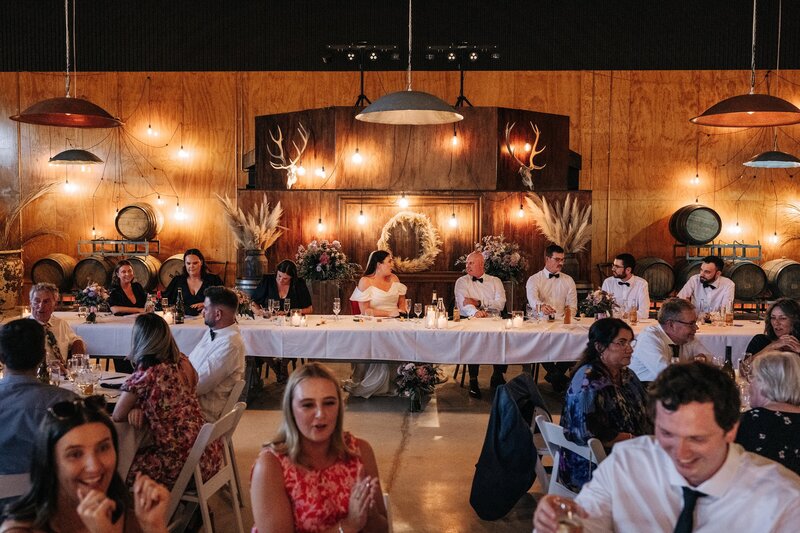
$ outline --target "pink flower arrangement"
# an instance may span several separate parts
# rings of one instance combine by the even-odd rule
[[[330,242],[326,240],[312,240],[307,247],[299,246],[296,256],[296,261],[299,277],[308,280],[327,280],[344,281],[354,279],[361,267],[354,263],[348,263],[347,256],[343,253],[341,243],[337,240]]]

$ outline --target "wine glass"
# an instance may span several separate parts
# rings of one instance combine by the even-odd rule
[[[273,316],[277,316],[281,308],[280,304],[280,300],[276,299],[272,301],[272,310]]]
[[[413,301],[410,299],[406,298],[405,301],[405,311],[407,315],[408,318],[411,318],[413,307]]]
[[[417,317],[417,321],[421,320],[420,319],[420,316],[422,312],[422,303],[416,302],[418,303],[414,303],[413,310],[414,308],[414,313]]]
[[[333,304],[332,309],[334,313],[336,316],[336,320],[338,320],[338,314],[340,313],[341,309],[341,301],[339,297],[337,297],[333,299]]]
[[[289,298],[285,298],[283,307],[284,311],[285,314],[288,315],[291,308],[291,301]]]

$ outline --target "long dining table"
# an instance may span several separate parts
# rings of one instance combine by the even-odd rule
[[[422,321],[402,319],[363,320],[349,315],[339,317],[312,315],[307,317],[305,327],[295,327],[277,320],[240,318],[239,325],[248,355],[266,357],[309,357],[317,359],[342,360],[412,361],[446,364],[520,364],[577,360],[585,348],[592,319],[584,319],[568,324],[557,322],[524,322],[521,327],[507,329],[507,321],[502,319],[474,319],[448,323],[445,329],[427,329]],[[73,330],[86,341],[88,353],[95,356],[118,356],[128,354],[131,348],[131,334],[135,317],[99,316],[97,324],[88,324],[75,313],[59,312],[57,316],[68,321]],[[731,346],[735,361],[742,356],[749,341],[755,334],[763,332],[763,322],[744,320],[727,327],[708,325],[700,326],[697,336],[713,355],[724,356],[726,346]],[[169,326],[181,351],[188,354],[200,340],[207,328],[201,317],[187,318],[184,324]],[[635,334],[658,322],[652,319],[641,321],[633,327]]]

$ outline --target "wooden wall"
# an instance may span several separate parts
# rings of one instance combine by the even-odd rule
[[[70,182],[81,187],[76,194],[51,194],[23,214],[21,231],[48,227],[66,232],[66,240],[48,236],[25,247],[26,269],[40,256],[56,251],[75,255],[76,240],[89,238],[93,219],[100,235],[113,236],[114,209],[135,201],[155,201],[155,189],[162,194],[167,223],[161,235],[162,259],[189,246],[199,246],[211,259],[235,261],[236,254],[213,195],[234,195],[248,180],[241,168],[241,155],[255,147],[255,116],[352,103],[358,92],[358,73],[336,72],[217,72],[213,73],[154,73],[149,101],[145,89],[146,73],[91,73],[78,75],[77,92],[126,120],[125,130],[69,130],[17,124],[5,118],[44,98],[63,94],[63,76],[57,73],[0,73],[0,210],[2,216],[21,194],[46,183],[65,180],[64,170],[48,168],[47,158],[70,145],[93,150],[108,163],[88,174],[70,173]],[[570,116],[570,148],[584,156],[579,188],[592,191],[594,228],[590,264],[606,261],[622,251],[670,259],[673,252],[667,225],[671,212],[696,199],[720,212],[724,223],[721,241],[763,242],[765,260],[785,255],[800,260],[800,249],[796,243],[774,245],[765,240],[776,229],[781,238],[798,231],[782,204],[799,202],[795,181],[786,171],[742,170],[741,162],[771,146],[770,134],[751,130],[719,130],[694,126],[687,120],[723,98],[747,91],[748,71],[680,71],[560,72],[469,72],[464,89],[472,104],[526,109]],[[299,217],[303,231],[289,232],[269,255],[286,256],[315,231],[318,204],[326,221],[338,218],[337,202],[318,201],[318,192],[306,191],[308,198],[299,204],[282,193],[269,194],[276,201],[286,198],[287,218]],[[513,235],[513,215],[519,204],[516,193],[483,193],[483,231]],[[414,72],[414,87],[453,100],[458,92],[457,72]],[[368,73],[365,92],[371,99],[404,86],[405,72]],[[800,71],[781,71],[781,80],[773,80],[772,92],[800,105]],[[800,125],[779,129],[779,148],[799,154]],[[419,176],[395,182],[395,194],[410,186]],[[174,220],[176,195],[188,219]],[[176,155],[181,142],[191,155],[185,160]],[[146,136],[148,123],[160,133],[156,139]],[[689,184],[698,167],[700,186]],[[738,215],[741,234],[732,233]]]

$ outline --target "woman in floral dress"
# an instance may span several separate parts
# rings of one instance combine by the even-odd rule
[[[113,419],[118,422],[127,421],[137,429],[148,426],[152,444],[138,449],[128,475],[128,485],[132,484],[139,472],[147,475],[171,489],[185,462],[204,421],[196,393],[197,375],[188,359],[179,350],[165,321],[156,314],[148,313],[137,317],[133,330],[131,360],[136,370],[122,386],[122,393],[113,413]],[[218,441],[211,444],[201,459],[201,467],[204,478],[208,478],[220,468],[222,456],[222,444]]]

